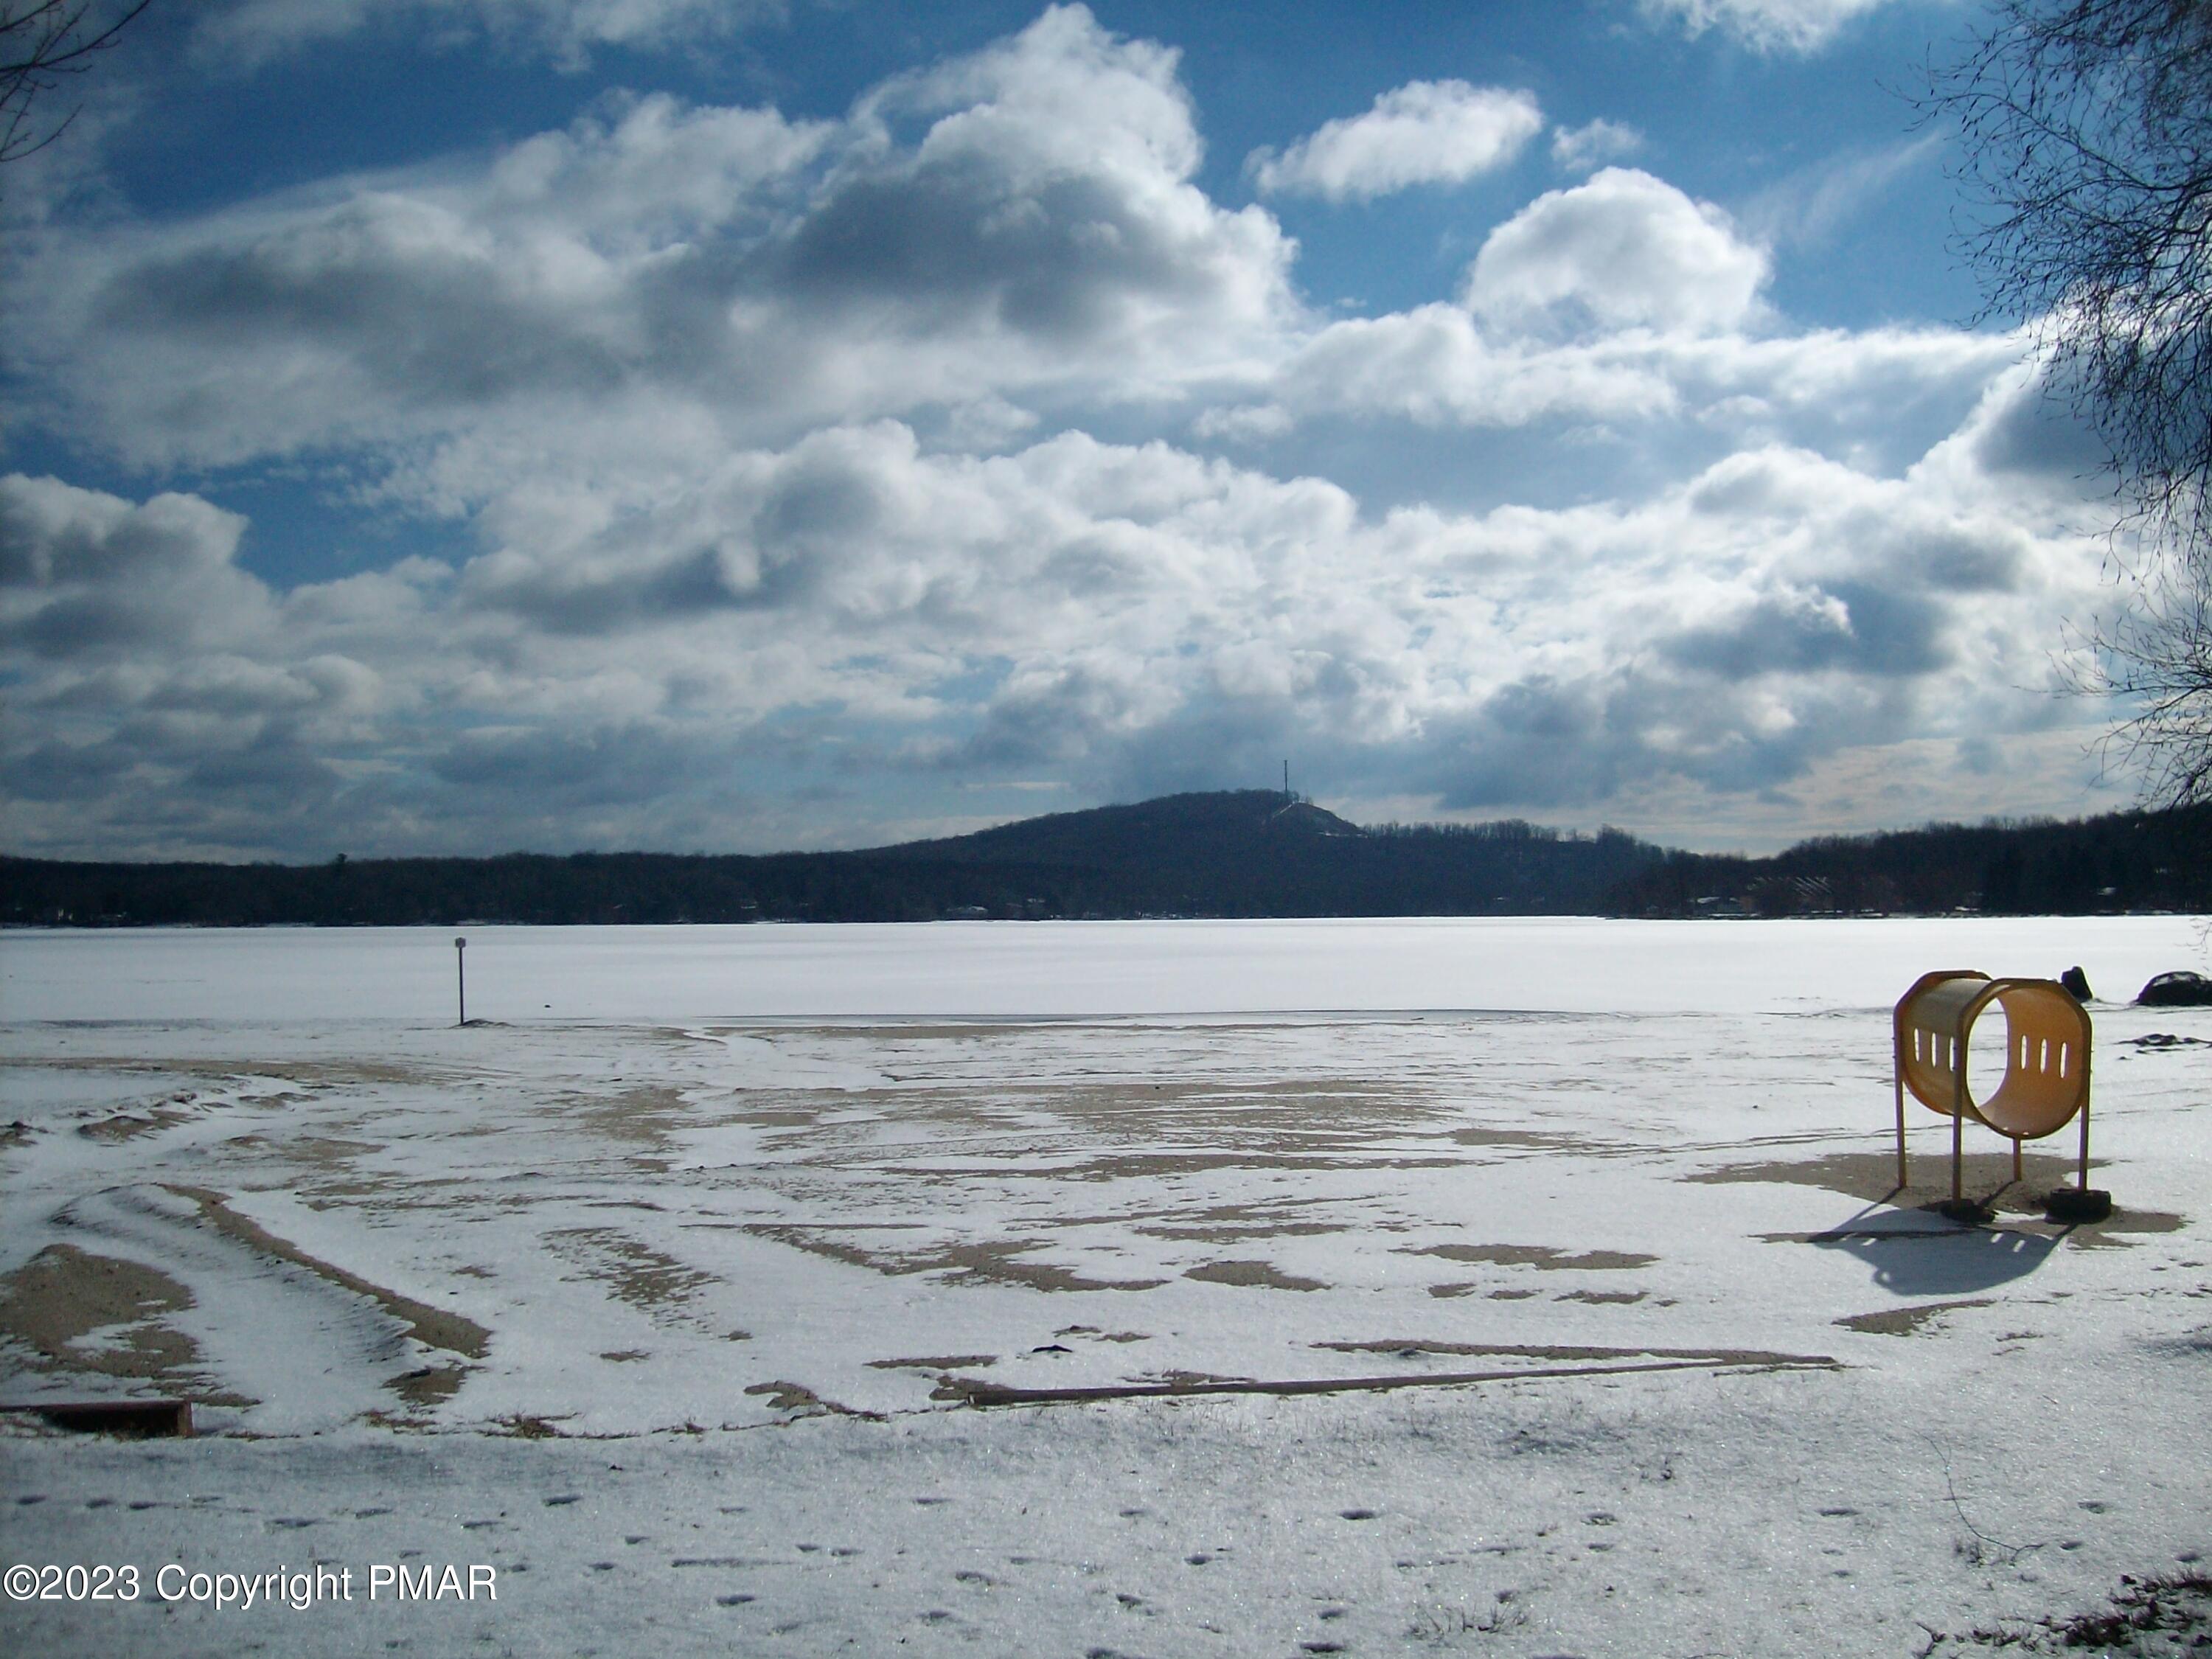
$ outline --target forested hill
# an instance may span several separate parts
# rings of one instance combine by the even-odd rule
[[[861,852],[713,857],[642,854],[511,854],[486,859],[336,860],[317,866],[79,863],[0,858],[0,921],[18,925],[544,923],[1083,917],[1597,913],[1621,883],[1664,858],[1661,849],[1615,831],[1584,837],[1516,823],[1364,830],[1278,791],[1202,793],[1041,817],[966,836]]]
[[[1028,820],[960,837],[915,843],[859,856],[897,865],[951,866],[1000,884],[993,914],[1034,913],[1038,897],[1057,915],[1195,915],[1252,916],[1595,913],[1621,881],[1665,856],[1661,849],[1613,830],[1585,838],[1518,822],[1364,830],[1300,799],[1268,790],[1183,794]]]

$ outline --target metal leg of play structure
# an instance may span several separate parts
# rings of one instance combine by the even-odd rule
[[[1953,1139],[1953,1159],[1951,1188],[1951,1198],[1954,1202],[1961,1201],[1963,1195],[1962,1187],[1963,1132],[1964,1112],[1960,1111],[1952,1114]]]
[[[1901,1063],[1893,1062],[1893,1079],[1896,1100],[1897,1170],[1897,1187],[1901,1192],[1909,1186],[1906,1149],[1906,1131],[1904,1079]]]
[[[1967,1109],[1967,1094],[1963,1070],[1954,1072],[1954,1099],[1950,1115],[1953,1132],[1951,1200],[1955,1204],[1962,1201],[1963,1126]]]

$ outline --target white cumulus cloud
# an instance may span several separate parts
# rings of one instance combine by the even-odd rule
[[[1750,318],[1770,270],[1765,250],[1741,239],[1726,213],[1639,169],[1606,168],[1579,186],[1547,192],[1491,234],[1470,268],[1464,300],[1471,310],[1489,319],[1536,326],[1546,321],[1706,331],[1738,327]]]
[[[1316,194],[1332,200],[1372,198],[1421,184],[1455,184],[1509,163],[1543,127],[1538,100],[1528,91],[1475,87],[1458,80],[1412,82],[1384,93],[1360,116],[1332,120],[1279,154],[1264,148],[1249,157],[1247,169],[1263,194]]]

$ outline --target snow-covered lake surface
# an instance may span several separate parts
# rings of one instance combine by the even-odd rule
[[[20,1413],[0,1418],[0,1564],[136,1565],[148,1588],[136,1603],[0,1603],[0,1648],[27,1653],[443,1652],[1127,1654],[1920,1654],[2062,1640],[2039,1620],[2105,1609],[2121,1577],[2212,1571],[2212,1012],[2124,1006],[2154,972],[2205,965],[2203,925],[2185,918],[1725,924],[1452,921],[548,930],[466,927],[470,1027],[456,1030],[451,931],[6,933],[0,956],[0,1404],[145,1394],[195,1399],[203,1438],[134,1443],[66,1436]],[[2050,975],[2078,963],[2096,989],[2094,1178],[2121,1206],[2109,1223],[2062,1229],[2034,1201],[2070,1171],[2074,1131],[2032,1146],[2017,1185],[2001,1139],[1970,1127],[1967,1184],[1999,1200],[1996,1225],[1960,1228],[1920,1207],[1948,1189],[1948,1121],[1914,1108],[1912,1187],[1895,1191],[1888,1006],[1929,968]],[[356,1571],[352,1601],[223,1609],[151,1593],[160,1567],[251,1574],[322,1563]],[[371,1565],[490,1566],[499,1601],[367,1601]]]
[[[1457,919],[544,928],[463,927],[471,1018],[661,1023],[701,1018],[1058,1018],[1111,1015],[1454,1010],[1612,1013],[1738,1012],[1887,1005],[1928,965],[2038,974],[2081,964],[2096,988],[2130,996],[2154,971],[2203,958],[2201,927],[2185,917],[2123,917],[1743,922],[1623,922],[1589,919]],[[442,929],[27,931],[0,934],[0,1020],[450,1019],[456,1007],[454,935]]]

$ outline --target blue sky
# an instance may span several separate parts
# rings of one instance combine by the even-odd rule
[[[2112,709],[2064,693],[2074,641],[2112,605],[2096,450],[2040,391],[2020,319],[1979,319],[1977,278],[1949,251],[1960,202],[1944,133],[1916,126],[1908,94],[1981,15],[1972,0],[1595,0],[1394,6],[848,4],[788,0],[210,0],[155,6],[80,88],[84,111],[59,143],[0,174],[0,671],[7,847],[42,855],[273,857],[624,847],[732,851],[876,843],[1175,789],[1268,786],[1287,757],[1302,789],[1357,820],[1520,817],[1723,848],[1955,817],[2095,811],[2133,799],[2094,748]]]

